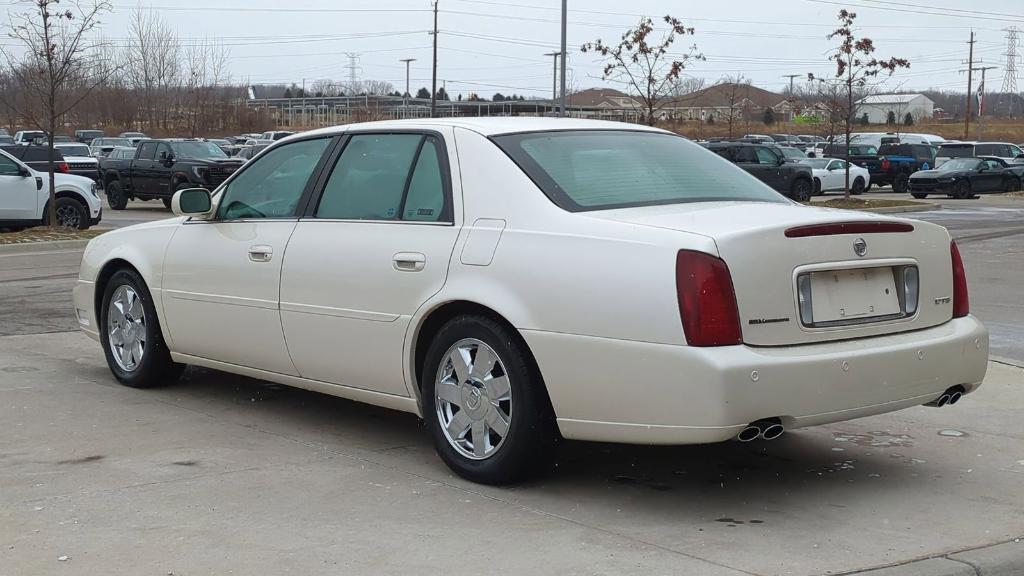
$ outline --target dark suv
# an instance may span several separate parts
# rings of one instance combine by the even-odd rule
[[[4,146],[0,147],[6,152],[24,163],[34,170],[45,173],[50,171],[51,163],[49,157],[49,148],[44,146],[16,146]],[[60,150],[55,149],[53,165],[56,172],[69,173],[70,169],[63,156]]]
[[[777,147],[769,145],[753,144],[733,142],[715,142],[704,145],[710,150],[731,161],[777,191],[797,201],[808,201],[813,193],[813,181],[811,167],[797,163],[787,163],[785,157]]]

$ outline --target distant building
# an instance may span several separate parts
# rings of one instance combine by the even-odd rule
[[[886,124],[891,112],[897,123],[902,123],[908,112],[917,121],[933,118],[935,102],[921,94],[880,94],[864,97],[856,103],[855,118],[859,119],[867,114],[869,122],[873,124]]]
[[[734,83],[724,82],[684,95],[671,98],[661,110],[661,115],[680,120],[698,120],[705,121],[711,116],[717,121],[721,121],[730,117],[730,107],[733,111],[731,116],[734,120],[747,119],[760,119],[767,108],[771,108],[777,121],[787,121],[794,115],[806,112],[798,104],[789,100],[783,95],[759,88],[748,83]]]

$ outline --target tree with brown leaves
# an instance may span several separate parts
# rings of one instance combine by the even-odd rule
[[[910,68],[909,60],[893,57],[887,59],[880,59],[874,55],[876,49],[873,41],[866,37],[857,39],[854,24],[857,15],[842,8],[838,16],[840,26],[826,37],[830,40],[839,39],[840,45],[830,53],[829,60],[835,63],[836,71],[834,78],[841,86],[846,102],[844,113],[844,125],[846,141],[845,147],[847,158],[849,157],[849,146],[855,112],[854,102],[855,94],[862,94],[867,92],[878,84],[877,79],[880,74],[892,76],[898,68]],[[849,161],[845,173],[845,196],[850,197],[850,180]],[[812,81],[817,80],[812,73],[807,76]]]
[[[655,28],[651,17],[642,17],[636,27],[627,30],[622,36],[618,44],[609,44],[600,39],[580,46],[583,53],[593,52],[601,55],[604,59],[603,79],[616,81],[635,91],[643,109],[643,120],[652,127],[657,121],[656,113],[666,104],[666,98],[690,61],[705,59],[692,44],[684,54],[671,54],[669,50],[678,36],[694,35],[694,28],[685,26],[679,19],[666,15],[662,20],[670,28],[659,37],[655,37]]]

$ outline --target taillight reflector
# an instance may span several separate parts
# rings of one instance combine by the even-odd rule
[[[953,294],[952,298],[954,318],[963,317],[969,315],[969,302],[967,281],[962,259],[957,245],[954,240],[950,245],[951,253],[953,284]]]
[[[700,347],[734,345],[743,343],[735,293],[729,270],[724,261],[705,253],[686,250],[680,250],[677,255],[676,270],[677,296],[681,319],[688,345]]]
[[[785,230],[785,236],[791,238],[848,234],[895,233],[913,232],[914,228],[912,224],[901,222],[852,221],[809,225],[795,227]]]

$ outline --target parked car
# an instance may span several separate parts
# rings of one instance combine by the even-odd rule
[[[821,159],[807,159],[803,162],[811,168],[814,179],[814,190],[816,195],[834,191],[846,191],[846,172],[847,160],[823,158]],[[867,190],[871,182],[871,174],[867,169],[850,163],[850,188],[851,194],[858,195]]]
[[[708,149],[733,162],[738,166],[779,192],[797,201],[808,201],[813,193],[813,179],[811,170],[807,165],[796,163],[787,163],[778,147],[759,144],[729,142],[727,143],[709,143],[705,145]]]
[[[118,135],[121,138],[129,139],[131,147],[136,145],[143,140],[149,139],[150,138],[141,132],[124,132]]]
[[[246,146],[241,147],[235,157],[247,161],[269,146],[269,144],[258,144],[260,145]]]
[[[31,144],[38,140],[46,140],[47,136],[46,132],[29,130],[30,131],[19,131],[15,133],[14,139],[16,144],[19,145],[26,146]]]
[[[873,159],[866,159],[860,163],[871,172],[871,182],[880,186],[892,185],[893,191],[897,193],[906,193],[909,189],[909,180],[911,175],[920,170],[928,170],[935,166],[935,158],[936,148],[930,145],[901,143],[899,144],[884,144],[878,148],[878,156]]]
[[[117,177],[119,171],[130,167],[130,162],[134,158],[136,151],[136,147],[114,147],[106,156],[99,159],[100,184],[103,186],[108,182]]]
[[[55,143],[54,148],[60,151],[68,167],[68,173],[85,177],[98,182],[99,180],[99,163],[97,159],[91,155],[89,146],[81,143]]]
[[[0,138],[0,146],[12,146],[17,145],[13,137],[6,135],[2,135]]]
[[[77,142],[73,138],[69,136],[58,135],[53,138],[54,144],[61,143],[72,143]]]
[[[943,227],[927,222],[795,205],[723,159],[672,133],[620,123],[545,118],[476,118],[358,124],[307,133],[278,143],[234,174],[213,196],[205,189],[178,190],[171,205],[180,217],[118,229],[90,241],[72,297],[80,328],[101,344],[108,366],[119,382],[141,388],[170,383],[191,363],[420,414],[440,456],[455,472],[475,482],[501,483],[523,479],[549,462],[555,438],[651,444],[683,444],[778,437],[785,430],[857,418],[924,404],[946,406],[980,387],[988,362],[988,332],[969,311],[966,277],[958,248]]]
[[[9,132],[8,131],[6,128],[0,128],[0,136],[9,136]]]
[[[262,134],[258,139],[270,141],[274,141],[282,139],[296,133],[289,131],[267,131]]]
[[[851,144],[873,145],[877,148],[884,144],[894,144],[901,143],[914,144],[937,145],[946,141],[940,136],[931,134],[887,132],[883,133],[879,132],[872,132],[870,133],[852,133],[850,139]]]
[[[117,147],[133,147],[135,146],[130,139],[122,138],[105,137],[94,139],[90,145],[90,150],[93,156],[99,158],[104,157]]]
[[[939,167],[945,162],[954,158],[969,158],[985,156],[997,157],[1009,162],[1024,161],[1024,149],[1016,145],[1003,142],[958,142],[944,144],[939,147],[936,155],[935,166]]]
[[[930,194],[944,194],[950,197],[962,199],[972,198],[975,194],[1011,192],[1021,190],[1024,173],[1024,165],[1012,165],[1000,158],[991,157],[987,158],[971,157],[973,158],[955,158],[945,162],[937,169],[920,171],[910,176],[910,193],[915,198],[924,198]]]
[[[54,172],[65,173],[70,173],[70,168],[66,162],[63,155],[59,149],[55,148],[54,153],[54,158],[51,164],[48,147],[36,146],[5,146],[0,148],[29,167],[36,171],[45,173],[49,172],[53,165]]]
[[[34,170],[7,152],[0,150],[0,227],[16,229],[48,224],[50,190],[48,174]],[[55,207],[57,223],[64,226],[82,229],[98,224],[102,216],[102,205],[94,182],[85,178],[57,172],[54,176],[56,202]]]
[[[105,135],[102,130],[88,129],[83,130],[75,130],[75,140],[84,144],[90,144],[95,138],[103,138]]]
[[[122,210],[130,199],[160,199],[170,208],[172,194],[177,190],[199,187],[214,189],[242,165],[242,161],[230,158],[217,146],[209,142],[192,139],[143,140],[138,146],[134,158],[117,165],[107,164],[104,171],[104,189],[111,209]]]

